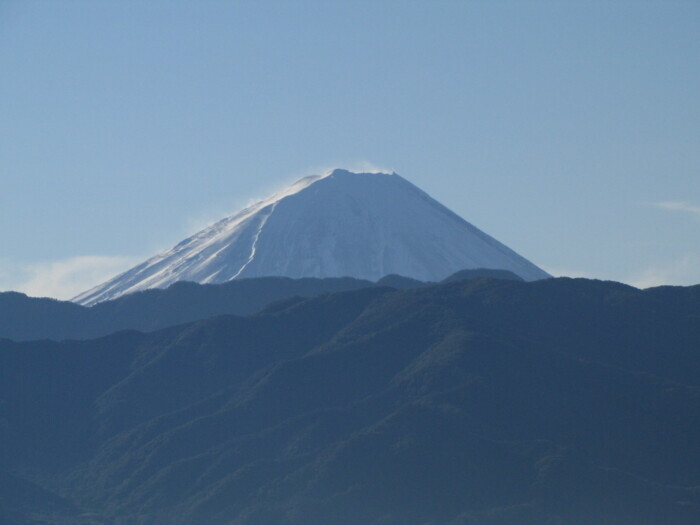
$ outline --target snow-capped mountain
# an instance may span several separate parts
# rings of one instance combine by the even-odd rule
[[[379,173],[356,173],[337,169],[322,176],[305,177],[281,192],[212,225],[175,246],[73,299],[80,304],[89,305],[147,288],[162,288],[181,280],[203,283],[220,283],[239,278],[266,276],[309,277],[351,277],[374,280],[389,274],[397,274],[425,281],[438,281],[459,270],[473,268],[508,269],[528,281],[550,277],[547,273],[455,214],[399,175]]]

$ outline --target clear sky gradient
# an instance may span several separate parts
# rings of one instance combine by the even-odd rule
[[[601,2],[453,1],[126,2],[0,0],[0,289],[66,298],[171,245],[203,226],[301,176],[335,167],[394,170],[482,229],[552,273],[619,280],[640,286],[700,283],[700,1]]]

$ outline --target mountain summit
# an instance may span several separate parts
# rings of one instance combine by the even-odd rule
[[[193,281],[201,283],[219,283],[239,278],[267,276],[306,277],[352,277],[374,281],[391,273],[426,281],[438,281],[459,270],[470,268],[508,269],[528,281],[550,277],[547,273],[455,214],[399,175],[379,173],[355,173],[337,168],[323,176],[305,177],[278,193],[210,226],[168,250],[76,297],[74,301],[84,305],[90,305],[140,290],[166,287],[177,281]]]

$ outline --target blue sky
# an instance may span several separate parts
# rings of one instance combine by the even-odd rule
[[[393,169],[471,222],[552,273],[619,280],[641,286],[700,283],[700,30],[700,2],[435,1],[271,2],[48,2],[0,0],[0,289],[66,298],[182,239],[186,235],[301,176],[333,167]]]

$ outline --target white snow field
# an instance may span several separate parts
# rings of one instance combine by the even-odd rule
[[[192,281],[200,283],[222,283],[233,279],[265,276],[308,277],[353,277],[375,281],[388,274],[396,274],[425,281],[438,281],[459,270],[481,268],[510,270],[527,281],[548,278],[549,274],[464,220],[396,173],[357,173],[336,169],[323,176],[306,177],[280,192],[212,225],[175,246],[73,299],[77,303],[91,305],[129,293],[150,288],[164,288],[177,281]]]

